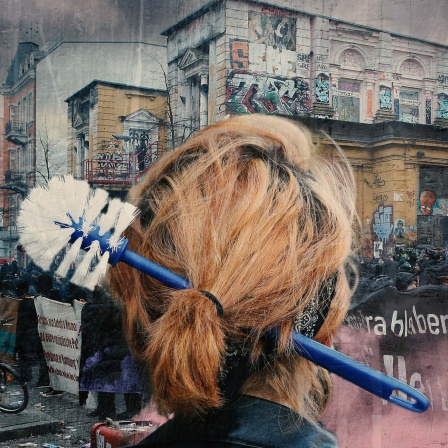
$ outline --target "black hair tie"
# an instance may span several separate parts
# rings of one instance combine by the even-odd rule
[[[219,317],[223,317],[224,313],[223,307],[220,301],[211,293],[207,291],[203,290],[199,290],[199,292],[200,292],[211,301],[215,306],[217,310],[217,313]]]

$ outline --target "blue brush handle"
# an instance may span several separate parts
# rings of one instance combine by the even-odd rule
[[[297,353],[306,359],[314,363],[323,367],[329,371],[377,396],[411,411],[418,412],[424,412],[428,408],[430,401],[425,395],[401,381],[397,380],[352,359],[347,356],[294,331],[293,333],[293,340],[295,349]],[[411,399],[406,399],[394,394],[393,391],[399,391],[405,393]],[[270,338],[275,338],[277,333],[276,330],[270,330],[267,334]]]
[[[296,352],[303,357],[352,383],[390,402],[415,412],[424,412],[428,407],[430,402],[427,397],[415,389],[400,381],[364,365],[297,332],[293,332],[292,336]],[[120,241],[119,247],[112,250],[109,246],[110,232],[99,236],[99,227],[91,228],[88,235],[84,235],[80,229],[81,225],[73,222],[71,227],[75,229],[71,238],[71,242],[83,236],[82,248],[88,249],[94,240],[99,241],[102,252],[108,251],[110,255],[109,262],[113,267],[120,261],[125,263],[175,289],[187,289],[191,287],[188,280],[155,263],[132,251],[127,248],[128,240],[123,237]],[[277,339],[277,329],[272,329],[265,334],[268,338]],[[408,395],[412,400],[405,399],[393,394],[394,391],[400,391]]]
[[[160,281],[166,285],[176,289],[188,289],[191,287],[188,280],[157,264],[130,250],[126,248],[123,252],[119,261],[123,262]]]

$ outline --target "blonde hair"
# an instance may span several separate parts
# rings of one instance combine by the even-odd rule
[[[280,336],[275,361],[250,376],[241,390],[245,393],[261,396],[287,405],[307,418],[317,419],[325,405],[331,386],[327,373],[294,353],[290,337],[293,321],[317,294],[321,285],[337,273],[336,289],[327,318],[314,339],[326,343],[340,324],[347,309],[350,291],[345,270],[352,243],[352,227],[355,214],[355,191],[352,171],[340,149],[336,147],[324,157],[313,143],[309,132],[290,120],[271,116],[253,115],[233,117],[199,132],[184,145],[160,159],[148,173],[143,182],[131,190],[129,200],[141,209],[141,216],[126,232],[131,249],[188,279],[192,289],[175,290],[121,263],[111,271],[110,284],[115,296],[122,298],[126,333],[135,353],[145,360],[150,369],[154,396],[161,412],[200,412],[223,404],[218,382],[229,341],[239,341],[249,347],[254,362],[262,355],[264,331],[276,327]],[[223,305],[224,316],[219,318],[215,305],[199,291],[211,291]]]

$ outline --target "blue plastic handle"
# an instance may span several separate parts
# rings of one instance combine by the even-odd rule
[[[323,367],[329,371],[375,395],[409,410],[416,412],[424,412],[428,408],[430,401],[425,395],[401,381],[386,375],[365,365],[354,360],[349,357],[311,339],[297,332],[293,332],[293,340],[296,352],[308,360]],[[393,392],[402,392],[408,396],[408,399],[398,396]],[[275,338],[275,332],[271,332],[271,336]]]
[[[398,380],[362,364],[301,334],[293,332],[292,336],[296,352],[303,357],[348,381],[390,402],[415,412],[424,412],[428,407],[430,402],[427,397],[417,390]],[[94,240],[99,241],[102,252],[109,251],[110,255],[109,263],[114,266],[120,261],[129,265],[173,288],[180,289],[187,289],[191,287],[188,280],[157,264],[132,251],[127,248],[128,240],[123,237],[120,241],[119,247],[112,250],[109,246],[110,232],[99,236],[99,227],[91,228],[87,236],[80,230],[82,222],[76,223],[72,220],[74,231],[71,236],[71,242],[83,236],[82,249],[88,249]],[[269,338],[277,338],[277,329],[271,329],[265,335]],[[394,393],[394,391],[404,392],[411,399],[404,399]],[[64,224],[57,223],[63,227],[70,227]]]

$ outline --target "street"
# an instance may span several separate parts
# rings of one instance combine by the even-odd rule
[[[43,391],[29,386],[30,401],[26,410],[19,414],[8,414],[0,413],[0,447],[9,448],[14,448],[22,446],[34,446],[41,447],[46,443],[64,447],[80,447],[90,441],[90,430],[92,425],[98,421],[97,417],[90,417],[86,414],[92,410],[84,406],[79,406],[77,395],[66,393],[59,396],[49,397],[42,397],[39,393]],[[33,435],[19,436],[24,433],[32,433]],[[52,429],[55,433],[50,432]]]

